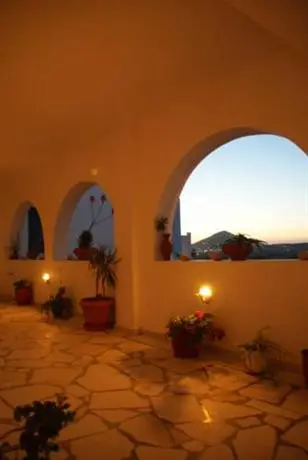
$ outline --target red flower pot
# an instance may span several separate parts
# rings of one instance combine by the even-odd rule
[[[168,233],[163,233],[162,236],[162,240],[160,245],[160,249],[162,257],[164,261],[167,261],[171,259],[172,249],[172,244],[170,240],[170,234]]]
[[[33,302],[33,294],[32,287],[28,286],[21,288],[15,290],[15,300],[18,305],[31,305]]]
[[[94,331],[99,331],[109,329],[114,327],[115,323],[115,303],[113,298],[105,297],[94,297],[92,298],[85,298],[80,301],[80,305],[83,311],[84,319],[84,329]]]
[[[95,250],[94,248],[77,248],[73,250],[74,255],[79,259],[77,260],[89,261],[91,258],[91,256]]]
[[[225,255],[229,256],[231,260],[236,261],[241,261],[246,260],[253,250],[253,246],[250,244],[245,244],[241,245],[237,244],[227,243],[222,246],[222,249]]]
[[[174,358],[189,359],[198,358],[200,351],[200,341],[196,340],[194,334],[190,333],[186,331],[183,331],[178,333],[171,338],[171,342],[173,351]]]

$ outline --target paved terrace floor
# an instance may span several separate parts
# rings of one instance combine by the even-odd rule
[[[42,322],[40,314],[35,309],[13,306],[0,306],[0,436],[13,427],[12,408],[16,405],[31,402],[35,399],[49,398],[60,392],[66,392],[73,407],[77,412],[76,422],[63,430],[61,438],[63,450],[54,456],[55,460],[166,460],[308,460],[308,390],[295,388],[283,382],[277,386],[265,381],[261,382],[245,374],[214,360],[206,371],[203,366],[210,361],[183,361],[172,358],[168,344],[152,337],[136,336],[115,331],[111,333],[89,333],[82,330],[80,320],[50,324]]]

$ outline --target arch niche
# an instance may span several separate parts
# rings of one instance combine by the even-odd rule
[[[247,127],[242,127],[228,130],[215,134],[195,145],[180,161],[169,177],[159,201],[156,216],[163,216],[167,218],[170,225],[169,230],[172,234],[177,227],[176,219],[180,219],[177,205],[182,190],[190,175],[199,164],[203,160],[212,152],[218,148],[234,140],[245,137],[263,134],[269,134],[287,139],[294,143],[294,140],[284,136],[283,134],[254,129]],[[156,231],[153,237],[154,255],[155,260],[162,260],[160,253],[157,235]]]
[[[18,259],[43,260],[45,256],[45,246],[42,222],[38,211],[34,204],[29,201],[25,201],[19,205],[14,216],[11,228],[9,257],[12,261]]]
[[[53,256],[55,260],[79,260],[74,254],[74,248],[78,248],[78,238],[81,233],[90,229],[93,236],[93,242],[94,246],[105,245],[112,248],[114,244],[114,223],[113,208],[108,197],[97,183],[93,182],[80,182],[72,187],[67,194],[61,204],[56,223],[54,235],[53,250]],[[95,220],[95,225],[92,224]]]

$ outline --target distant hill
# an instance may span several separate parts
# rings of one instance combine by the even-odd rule
[[[272,244],[263,245],[261,252],[255,248],[253,252],[249,258],[258,259],[290,259],[297,258],[298,252],[304,250],[308,250],[308,242],[301,243]],[[225,231],[220,231],[210,236],[192,244],[192,248],[197,252],[197,258],[205,259],[209,257],[207,251],[221,245],[228,239],[234,236],[231,232]]]
[[[234,236],[235,235],[227,231],[220,231],[210,236],[192,244],[192,248],[196,250],[197,252],[200,251],[204,251],[215,247],[222,244],[228,239]]]

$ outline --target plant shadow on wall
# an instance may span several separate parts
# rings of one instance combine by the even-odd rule
[[[107,203],[107,199],[105,194],[100,194],[102,195],[98,198],[93,195],[89,196],[90,209],[91,213],[91,220],[89,225],[87,229],[82,230],[78,237],[78,247],[75,248],[73,252],[74,256],[79,260],[87,261],[91,260],[92,256],[95,252],[93,231],[94,227],[99,225],[110,219],[112,219],[114,212],[113,208],[111,209],[110,214],[106,216],[102,216],[102,213]],[[69,255],[68,259],[73,259],[73,257]],[[96,205],[99,203],[98,207]]]
[[[89,269],[93,272],[95,279],[95,297],[83,298],[80,303],[84,316],[84,327],[86,330],[97,331],[113,328],[115,324],[115,298],[108,295],[108,289],[114,291],[117,283],[117,278],[116,269],[118,264],[121,260],[118,256],[117,249],[112,249],[102,246],[98,248],[95,248],[91,253],[91,257],[89,263]]]

